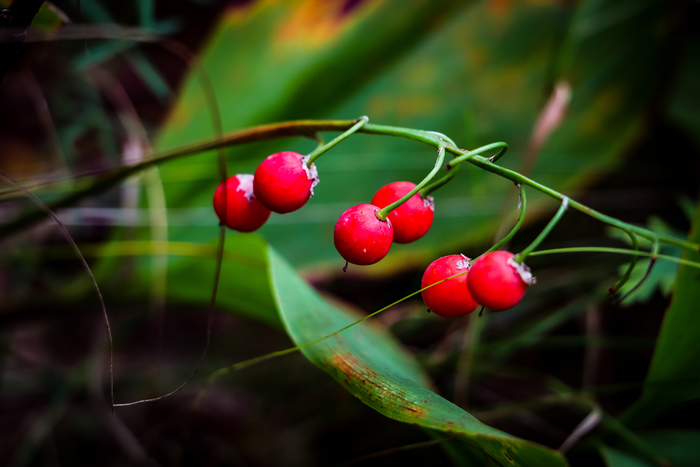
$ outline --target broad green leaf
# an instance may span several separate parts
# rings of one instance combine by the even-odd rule
[[[631,408],[626,415],[628,424],[645,422],[669,409],[683,403],[700,397],[700,345],[700,314],[698,314],[698,303],[700,303],[700,289],[698,279],[700,272],[697,268],[681,265],[678,271],[673,289],[671,303],[666,312],[654,354],[641,397]],[[696,243],[700,242],[700,208],[694,216],[688,240]],[[700,261],[700,253],[685,250],[682,257],[687,260]]]
[[[468,413],[431,391],[429,382],[416,363],[401,348],[387,332],[366,321],[301,350],[308,359],[328,373],[349,391],[370,407],[388,417],[446,433],[459,438],[472,447],[476,447],[502,465],[543,466],[567,465],[565,459],[557,452],[537,444],[514,437],[484,424]],[[270,248],[268,255],[271,282],[280,316],[291,338],[299,345],[324,337],[348,325],[358,319],[358,315],[333,305],[319,296],[274,249]]]

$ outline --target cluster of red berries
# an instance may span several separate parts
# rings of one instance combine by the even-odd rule
[[[422,279],[421,288],[434,285],[422,291],[423,300],[433,313],[446,317],[459,317],[473,312],[480,304],[494,311],[501,311],[514,307],[522,298],[528,286],[535,281],[528,267],[523,263],[515,262],[513,253],[498,250],[484,254],[472,264],[470,259],[463,255],[449,255],[436,260],[427,267]]]
[[[525,265],[514,261],[514,254],[504,251],[495,251],[483,255],[472,264],[468,257],[461,255],[450,255],[438,259],[428,266],[422,278],[422,288],[435,284],[422,292],[423,301],[436,314],[446,317],[464,316],[482,305],[494,311],[500,311],[516,306],[534,279]],[[265,223],[272,212],[287,213],[301,208],[310,198],[319,179],[315,164],[308,164],[308,158],[296,152],[285,151],[268,156],[258,167],[254,174],[238,174],[221,183],[216,190],[213,200],[214,209],[222,224],[241,232],[254,232]],[[424,236],[432,225],[434,210],[432,197],[423,198],[417,193],[382,218],[378,214],[383,208],[407,195],[417,186],[410,182],[401,181],[388,184],[378,190],[369,204],[359,204],[348,209],[339,217],[334,230],[334,246],[347,262],[358,265],[372,265],[387,255],[392,243],[410,243]]]
[[[335,226],[334,233],[334,245],[343,258],[350,263],[358,265],[369,265],[378,262],[388,253],[392,243],[409,243],[417,240],[426,234],[432,224],[434,212],[432,197],[423,198],[417,193],[389,213],[385,219],[380,219],[376,214],[383,208],[405,196],[417,186],[413,182],[399,181],[384,186],[377,191],[369,204],[362,204],[351,207],[341,215]]]
[[[319,181],[315,164],[307,165],[308,158],[294,152],[287,151],[270,155],[259,165],[254,174],[238,174],[221,183],[215,192],[213,200],[214,209],[222,224],[234,230],[245,232],[255,231],[265,223],[272,212],[287,213],[301,208],[313,194],[313,188]],[[370,204],[357,205],[344,212],[336,224],[334,232],[334,243],[341,256],[349,262],[358,265],[374,264],[387,254],[392,243],[410,243],[422,237],[430,228],[433,218],[433,203],[430,197],[423,199],[417,194],[389,213],[386,219],[380,221],[376,212],[409,193],[416,185],[410,182],[394,182],[383,187],[375,194]]]
[[[221,223],[234,230],[242,232],[251,232],[260,228],[267,220],[272,212],[287,213],[301,208],[313,194],[313,188],[318,182],[318,175],[314,163],[307,167],[307,158],[295,152],[285,151],[268,156],[257,168],[254,175],[248,174],[238,174],[221,183],[216,189],[213,200],[214,209]]]

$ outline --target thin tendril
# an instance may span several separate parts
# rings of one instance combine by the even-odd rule
[[[622,302],[638,289],[647,279],[651,273],[652,270],[657,261],[657,255],[659,247],[658,242],[653,242],[651,250],[651,255],[649,263],[647,268],[642,278],[626,293],[622,296],[618,297],[613,303],[618,304]]]
[[[608,293],[610,296],[618,292],[624,284],[626,284],[630,277],[632,272],[636,265],[638,260],[638,256],[636,254],[630,261],[626,271],[623,275],[614,285],[609,288]],[[635,250],[638,250],[638,242],[636,236],[631,232],[626,230],[622,230],[627,233]]]
[[[208,376],[205,386],[201,389],[196,401],[195,405],[199,403],[208,387],[220,378],[228,374],[258,363],[289,354],[316,344],[335,336],[344,331],[373,317],[402,302],[430,288],[457,277],[465,274],[469,271],[463,271],[456,274],[436,282],[420,289],[392,303],[337,330],[332,333],[314,340],[296,346],[249,359],[215,371]]]
[[[114,404],[114,407],[122,407],[157,401],[173,395],[185,388],[198,372],[206,358],[211,340],[215,307],[217,294],[220,281],[220,277],[223,258],[224,239],[226,232],[226,227],[222,225],[220,229],[219,241],[217,249],[217,260],[216,269],[206,328],[206,336],[203,350],[195,367],[186,380],[176,388],[168,393],[152,398],[123,403]]]
[[[517,185],[519,192],[519,203],[520,215],[518,220],[515,225],[507,235],[488,250],[483,254],[497,250],[507,243],[517,232],[523,224],[525,217],[527,204],[525,192],[522,185]]]
[[[0,177],[23,192],[28,198],[48,215],[58,226],[61,232],[75,253],[84,269],[88,275],[99,301],[108,336],[109,348],[110,366],[109,370],[110,376],[110,405],[113,414],[114,412],[114,361],[113,342],[111,328],[103,296],[90,267],[75,241],[64,224],[60,220],[56,214],[40,199],[35,195],[24,187],[12,177],[0,170]]]
[[[226,230],[225,223],[219,224],[219,238],[217,248],[217,256],[212,293],[207,318],[204,347],[196,366],[182,384],[170,392],[160,396],[125,403],[113,404],[113,407],[122,407],[160,400],[175,394],[184,388],[195,377],[205,360],[210,345],[219,286],[225,245]],[[177,55],[198,73],[204,90],[205,99],[211,112],[210,114],[217,140],[223,139],[223,131],[220,112],[217,99],[211,82],[204,68],[195,55],[181,43],[173,40],[166,40],[164,46]],[[224,205],[223,212],[228,215],[227,203],[228,199],[227,192],[228,187],[226,181],[228,177],[224,146],[218,146],[217,156],[219,173],[219,177],[223,185]]]

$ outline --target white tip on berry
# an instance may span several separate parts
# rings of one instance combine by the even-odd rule
[[[250,174],[237,174],[236,177],[239,183],[236,191],[242,191],[250,203],[255,199],[253,188],[254,182],[254,175]]]
[[[424,207],[426,207],[430,209],[430,210],[434,212],[434,198],[431,196],[426,197],[428,198],[423,198]]]
[[[460,255],[465,259],[457,261],[456,266],[457,269],[470,269],[470,258],[467,257],[463,254]]]
[[[536,284],[536,278],[533,276],[529,267],[523,263],[517,263],[513,258],[509,258],[507,262],[510,266],[512,266],[523,282],[528,285]]]
[[[316,166],[312,163],[310,167],[307,164],[311,156],[306,156],[302,157],[301,162],[302,160],[302,165],[304,169],[309,180],[313,181],[310,188],[310,196],[315,195],[313,190],[315,186],[319,183],[319,177],[318,172]]]

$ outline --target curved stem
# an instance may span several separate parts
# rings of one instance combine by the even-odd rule
[[[569,201],[568,197],[564,197],[558,211],[530,245],[520,252],[514,259],[517,263],[521,263],[525,260],[529,253],[533,251],[546,237],[556,225],[562,217],[568,207]]]
[[[308,159],[306,163],[307,167],[310,167],[319,157],[357,131],[362,127],[368,123],[369,119],[367,116],[363,116],[358,119],[357,123],[340,135],[329,142],[318,147],[315,150],[308,154]]]
[[[657,233],[645,228],[636,226],[606,215],[599,212],[574,200],[569,199],[564,195],[552,189],[516,172],[491,163],[488,159],[481,156],[476,156],[466,160],[478,167],[517,183],[529,186],[548,196],[562,201],[567,198],[569,207],[573,208],[587,215],[604,223],[620,229],[629,231],[639,236],[647,239],[651,241],[659,241],[667,244],[694,251],[700,251],[700,245],[673,237],[668,235]]]
[[[525,218],[526,210],[527,205],[525,192],[522,186],[518,184],[519,192],[519,203],[520,215],[518,220],[515,225],[507,235],[497,243],[484,253],[491,252],[497,250],[507,243],[517,232],[523,224]]]
[[[285,137],[304,136],[313,138],[317,132],[328,131],[345,131],[358,123],[357,121],[297,121],[259,126],[231,133],[222,137],[155,154],[148,160],[106,174],[90,182],[81,190],[70,194],[48,205],[53,210],[73,205],[83,199],[102,193],[127,178],[149,167],[191,155],[228,146]],[[530,187],[554,199],[563,200],[564,195],[519,173],[497,165],[490,159],[451,145],[445,145],[442,136],[434,132],[367,123],[356,131],[361,133],[406,138],[438,148],[443,146],[446,152],[458,156],[449,163],[454,167],[461,161],[466,161],[482,169],[518,184]],[[640,237],[694,251],[700,251],[700,245],[633,225],[603,214],[580,203],[569,199],[569,206],[585,214],[606,224],[631,232]],[[36,209],[24,213],[10,222],[0,226],[0,239],[13,234],[42,219],[42,212]],[[497,147],[504,148],[506,143],[494,143],[491,148]]]
[[[466,151],[466,155],[464,155],[465,150],[462,150],[462,155],[454,158],[454,159],[447,163],[446,167],[449,172],[439,180],[428,186],[421,191],[421,197],[425,198],[431,193],[444,185],[454,178],[461,163],[471,157],[476,156],[495,148],[501,148],[501,150],[495,155],[489,158],[493,163],[497,160],[507,151],[508,145],[504,142],[497,142],[476,149],[472,151]],[[444,135],[440,135],[444,140]]]
[[[452,166],[446,165],[448,171],[446,175],[421,190],[420,195],[424,199],[428,197],[431,193],[444,185],[453,179],[457,173],[459,168],[459,164]]]
[[[659,244],[655,241],[652,245],[650,255],[650,260],[647,268],[641,280],[640,280],[626,293],[622,296],[617,298],[613,303],[620,303],[628,297],[633,293],[646,281],[650,274],[658,258]]]
[[[103,296],[101,290],[93,273],[85,257],[63,222],[59,218],[49,207],[34,194],[28,190],[12,177],[4,172],[0,171],[0,178],[10,184],[16,187],[21,191],[35,204],[40,208],[42,212],[53,220],[57,225],[61,233],[72,249],[88,277],[91,284],[96,294],[101,310],[105,326],[108,341],[109,351],[110,407],[113,414],[115,405],[114,390],[114,344],[110,322]]]
[[[621,254],[635,256],[654,257],[658,260],[662,260],[674,262],[678,264],[700,269],[700,262],[693,261],[668,255],[655,254],[651,253],[628,249],[607,247],[572,247],[568,248],[564,248],[541,250],[531,252],[528,256],[538,256],[554,254],[581,253],[600,253]]]
[[[456,157],[447,164],[448,168],[450,168],[464,161],[469,161],[474,157],[483,154],[483,153],[496,148],[500,148],[500,151],[496,154],[488,158],[489,162],[493,163],[499,159],[507,151],[508,147],[507,143],[503,142],[498,142],[483,146],[472,151],[465,151],[463,155]]]
[[[446,166],[448,173],[437,181],[423,188],[420,192],[420,196],[425,199],[434,191],[441,187],[450,181],[454,178],[460,165],[459,163],[451,165],[449,162]],[[438,136],[443,140],[447,142],[457,149],[457,147],[453,140],[443,134],[438,132],[431,131],[428,133],[434,134]]]
[[[636,254],[631,260],[629,264],[627,269],[623,275],[614,285],[609,288],[608,293],[610,295],[617,293],[621,288],[629,279],[632,272],[636,265],[638,260],[638,256]],[[638,250],[638,242],[636,236],[631,232],[625,230],[629,237],[633,246],[635,251]]]
[[[445,155],[445,148],[441,146],[438,149],[438,156],[434,167],[428,175],[414,188],[401,198],[394,202],[377,211],[376,216],[379,220],[384,221],[390,212],[398,207],[420,191],[435,175],[442,165]]]
[[[450,138],[444,134],[436,131],[428,131],[427,133],[433,134],[437,136],[441,139],[443,140],[454,147],[457,148],[457,146],[455,142]]]

